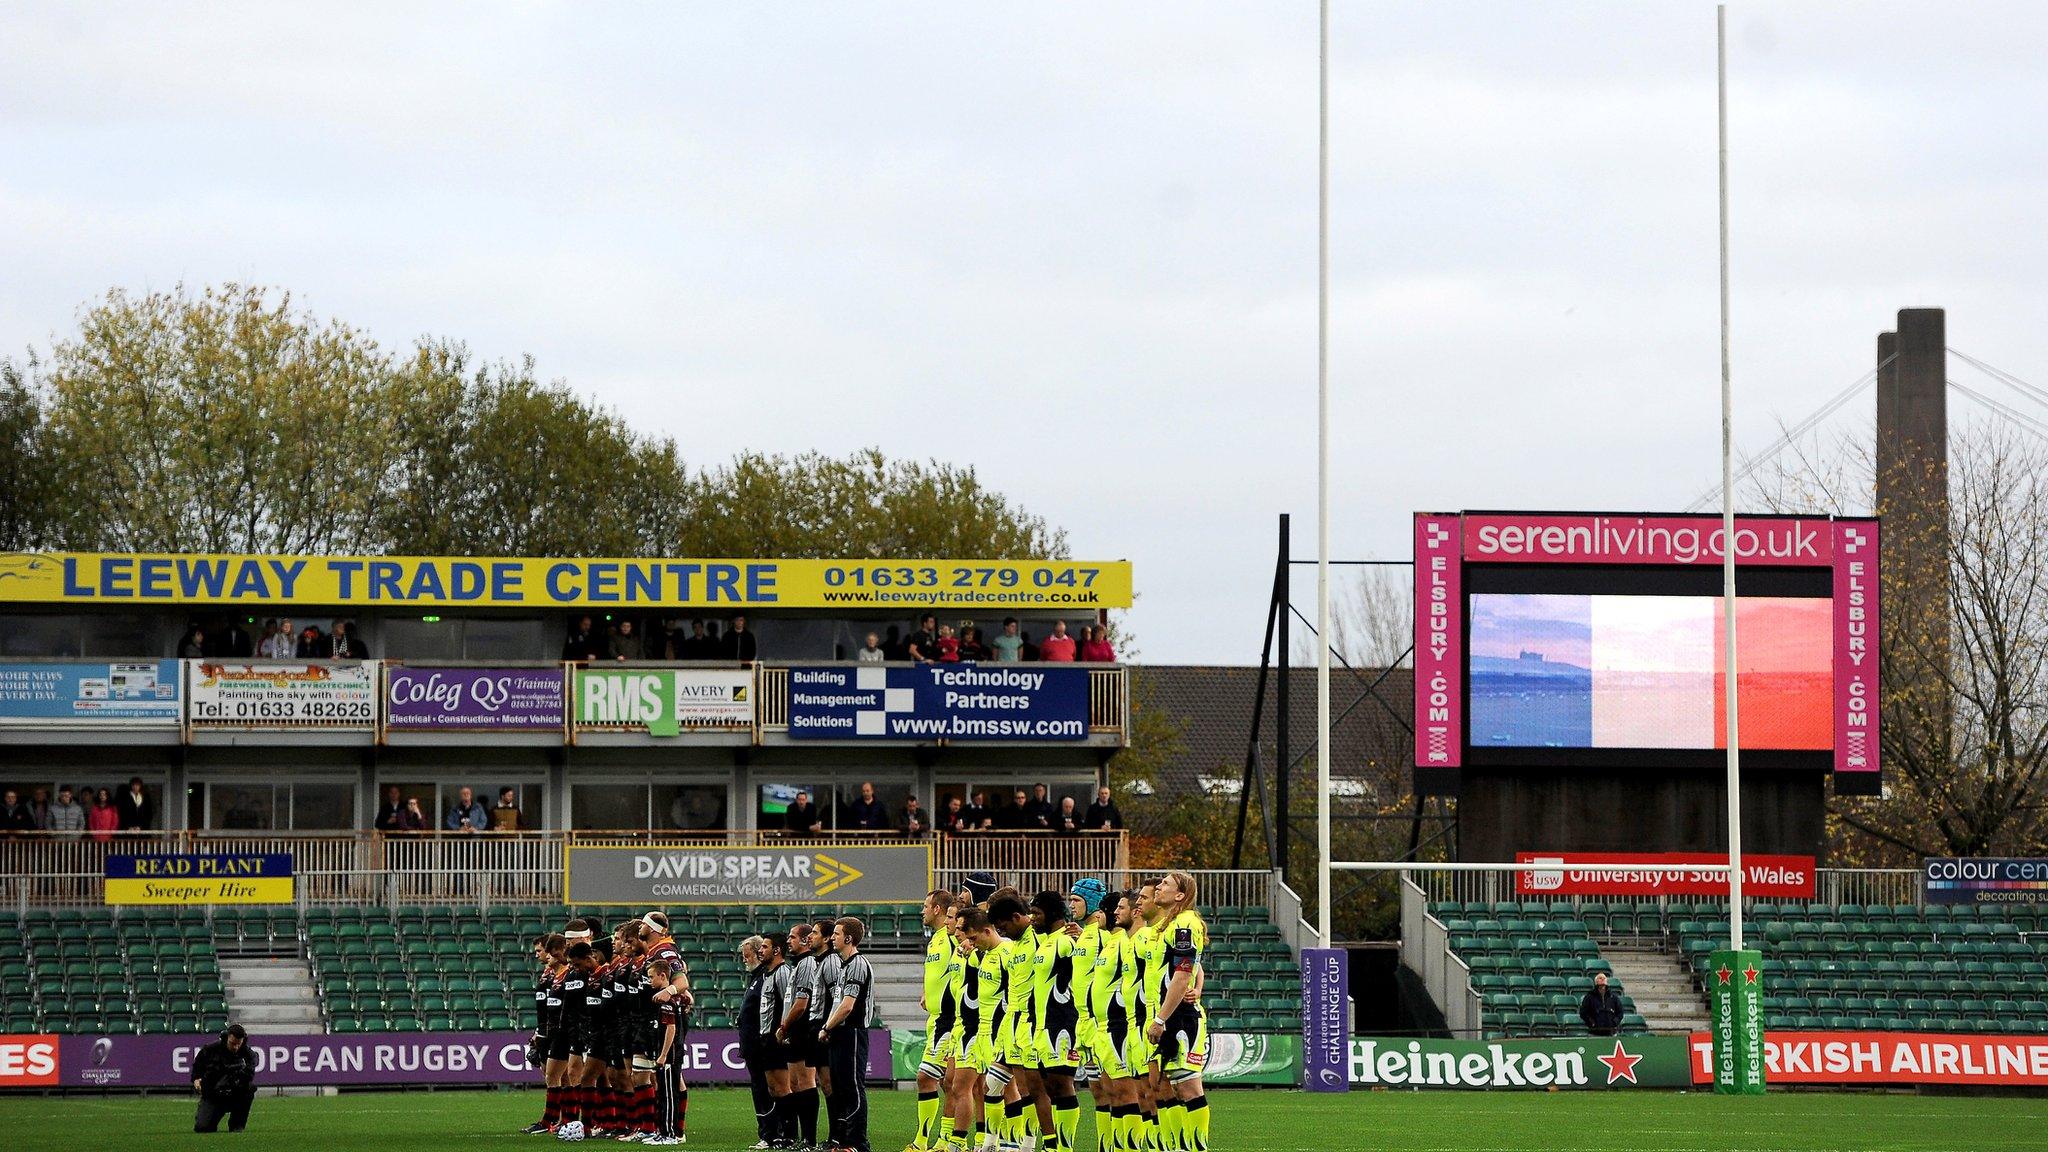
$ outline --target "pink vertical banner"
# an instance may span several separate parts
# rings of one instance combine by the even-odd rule
[[[1876,520],[1838,520],[1833,523],[1834,738],[1836,791],[1846,794],[1876,794],[1880,791],[1878,638],[1879,634],[1879,526]]]
[[[1415,762],[1418,769],[1456,769],[1462,762],[1463,703],[1462,536],[1459,515],[1417,513],[1414,520],[1415,602],[1414,706]]]

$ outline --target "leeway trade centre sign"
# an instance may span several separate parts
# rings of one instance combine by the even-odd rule
[[[845,846],[822,848],[786,847],[621,847],[571,846],[566,849],[566,904],[683,905],[858,903],[921,903],[931,888],[931,850],[929,846]]]

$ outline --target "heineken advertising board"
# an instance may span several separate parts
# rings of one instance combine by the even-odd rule
[[[1710,953],[1707,981],[1709,996],[1711,1030],[1716,1052],[1713,1080],[1714,1091],[1721,1094],[1761,1094],[1765,1091],[1766,1077],[1762,1007],[1763,989],[1761,952],[1754,950],[1718,950]]]
[[[1372,1087],[1483,1090],[1507,1089],[1566,1090],[1625,1088],[1685,1088],[1692,1084],[1686,1036],[1636,1036],[1517,1040],[1486,1042],[1426,1039],[1384,1038],[1354,1039],[1351,1045],[1351,1082]]]

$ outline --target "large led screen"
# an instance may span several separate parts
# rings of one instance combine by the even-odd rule
[[[1726,748],[1722,599],[1704,596],[1473,593],[1469,599],[1469,743],[1472,748],[1647,749]],[[1743,749],[1825,752],[1833,746],[1832,601],[1824,597],[1740,597],[1737,612],[1737,689]]]

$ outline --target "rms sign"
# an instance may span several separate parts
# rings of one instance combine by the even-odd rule
[[[51,1035],[0,1035],[0,1088],[52,1086],[58,1082],[58,1037]]]

